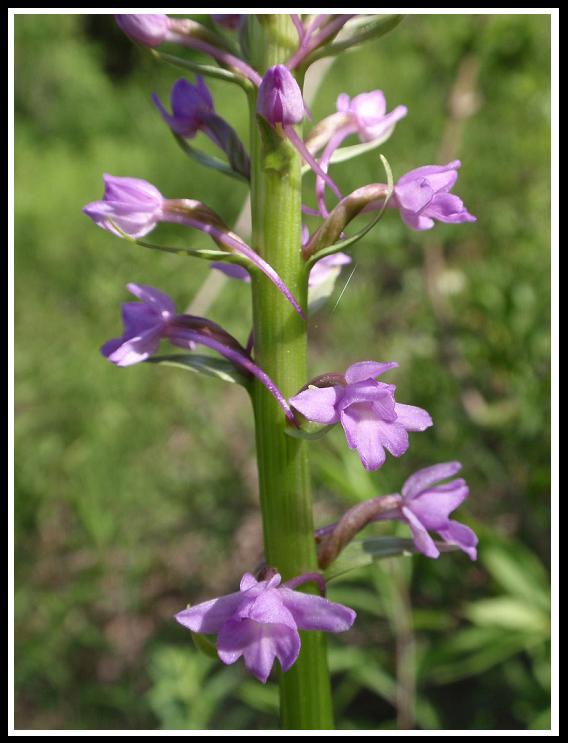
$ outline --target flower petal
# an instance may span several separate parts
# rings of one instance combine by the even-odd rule
[[[161,313],[165,313],[175,315],[176,311],[175,305],[173,301],[168,295],[161,291],[150,286],[133,283],[128,283],[127,288],[132,294],[144,302],[156,308]]]
[[[407,451],[409,444],[408,435],[404,426],[400,424],[398,420],[394,422],[378,421],[378,435],[381,443],[394,457],[399,457]]]
[[[351,449],[357,449],[362,463],[365,469],[372,471],[380,468],[384,463],[386,456],[380,434],[380,427],[381,423],[377,418],[371,404],[367,404],[370,410],[363,410],[364,403],[353,405],[341,412],[341,423],[345,432],[348,445]]]
[[[440,553],[432,539],[425,528],[409,509],[403,506],[402,513],[412,532],[414,542],[417,549],[422,553],[431,558],[438,558]]]
[[[424,491],[430,486],[441,481],[451,477],[461,470],[462,464],[456,461],[438,464],[419,470],[407,479],[404,484],[401,492],[405,499],[410,499]]]
[[[410,171],[399,178],[397,183],[402,185],[410,182],[413,180],[426,177],[430,180],[432,178],[442,173],[447,181],[451,180],[454,176],[450,172],[461,168],[461,163],[458,159],[445,165],[428,165],[420,167]],[[440,188],[440,181],[436,182],[437,190]]]
[[[447,527],[449,520],[449,514],[459,507],[469,494],[468,486],[462,481],[456,481],[456,486],[450,490],[443,490],[435,488],[424,492],[416,496],[405,504],[415,515],[428,530],[439,531]]]
[[[345,374],[345,378],[348,384],[364,381],[369,379],[373,379],[391,369],[399,366],[398,362],[386,362],[362,361],[354,364],[349,367]]]
[[[161,328],[153,328],[137,336],[130,338],[123,337],[118,345],[114,341],[104,344],[101,349],[101,353],[111,362],[120,367],[129,366],[143,361],[157,351],[160,343],[160,334]]]
[[[197,605],[183,610],[175,615],[176,620],[185,627],[195,632],[210,634],[217,634],[221,628],[235,613],[244,604],[251,600],[241,592],[236,592]]]
[[[434,197],[434,191],[426,179],[414,180],[406,184],[402,185],[397,184],[394,190],[396,201],[402,210],[417,214],[421,212],[431,203]]]
[[[407,431],[423,431],[433,425],[432,417],[424,409],[414,406],[399,403],[395,403],[395,410],[397,417],[397,422],[401,424]]]
[[[296,629],[296,624],[292,615],[284,605],[280,593],[280,589],[269,589],[264,591],[249,605],[245,608],[246,614],[240,612],[240,616],[244,616],[262,624],[275,624],[284,625],[292,629]]]
[[[317,630],[329,632],[342,632],[348,630],[356,619],[356,612],[341,604],[330,601],[321,597],[308,594],[282,587],[279,592],[285,605],[294,618],[299,629],[308,630]]]
[[[338,422],[339,418],[336,409],[336,405],[342,393],[341,388],[336,387],[310,387],[289,399],[289,403],[308,420],[324,424],[333,424]]]
[[[471,560],[477,560],[477,551],[476,547],[478,543],[478,539],[474,532],[470,528],[465,525],[455,521],[449,521],[447,528],[441,530],[437,530],[440,535],[447,543],[456,545],[469,556]]]

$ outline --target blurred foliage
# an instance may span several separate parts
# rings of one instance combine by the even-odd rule
[[[276,689],[247,679],[240,667],[224,668],[199,653],[171,618],[183,605],[231,590],[262,555],[252,429],[247,395],[235,385],[148,364],[121,371],[102,361],[96,347],[119,331],[118,309],[128,280],[157,285],[186,307],[210,271],[203,263],[140,249],[92,227],[80,209],[102,193],[101,172],[146,178],[168,196],[200,198],[232,221],[247,195],[244,186],[185,160],[149,101],[152,90],[166,97],[177,71],[158,64],[119,33],[110,16],[18,15],[16,19],[16,438],[16,651],[17,727],[34,729],[269,728],[275,724]],[[413,436],[409,454],[369,476],[336,431],[312,445],[318,524],[330,521],[350,502],[397,490],[412,470],[459,457],[472,491],[464,517],[482,537],[478,564],[456,553],[434,562],[421,557],[389,561],[350,574],[330,586],[330,596],[359,610],[355,630],[330,642],[338,723],[342,729],[389,729],[410,724],[429,729],[545,728],[549,726],[548,564],[549,560],[549,17],[536,15],[410,16],[394,33],[339,58],[312,106],[315,121],[333,111],[337,94],[383,88],[389,105],[408,104],[409,114],[383,149],[397,177],[414,166],[460,158],[463,164],[457,191],[478,219],[476,225],[439,226],[431,233],[412,233],[391,213],[354,249],[355,271],[345,292],[341,278],[330,305],[312,320],[312,374],[343,368],[362,357],[401,362],[390,376],[403,400],[428,408],[436,423],[429,432]],[[244,340],[251,322],[247,288],[234,282],[215,297],[209,315]],[[217,106],[246,140],[247,114],[243,93],[217,81],[210,83]],[[376,152],[333,170],[345,192],[382,177]],[[178,228],[162,226],[156,234],[166,244],[182,244]],[[193,247],[205,246],[205,236],[189,235]]]

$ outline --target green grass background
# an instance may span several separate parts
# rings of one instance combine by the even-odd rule
[[[110,16],[18,15],[15,20],[16,434],[16,726],[33,729],[186,729],[274,728],[276,692],[247,678],[238,665],[227,670],[199,653],[171,616],[186,605],[234,589],[241,574],[255,565],[261,545],[251,412],[245,394],[237,387],[177,370],[144,365],[120,371],[102,359],[97,348],[120,331],[119,308],[128,280],[158,286],[186,308],[210,273],[205,263],[136,248],[92,226],[80,209],[102,195],[102,172],[146,178],[168,196],[202,199],[232,223],[246,196],[245,187],[185,159],[149,101],[152,90],[166,98],[177,71],[159,64],[121,35]],[[336,307],[347,273],[339,282],[330,304],[311,323],[311,367],[314,375],[367,358],[401,362],[392,376],[400,400],[428,408],[436,426],[413,437],[408,455],[366,474],[338,431],[312,444],[316,519],[322,525],[356,501],[395,490],[418,467],[458,458],[472,493],[460,516],[480,532],[480,560],[474,564],[457,552],[437,561],[403,558],[353,573],[330,587],[330,596],[356,607],[360,616],[354,631],[330,641],[338,726],[344,729],[390,729],[407,723],[430,729],[545,728],[549,726],[549,300],[550,18],[543,15],[411,16],[392,34],[339,58],[329,72],[312,107],[315,122],[333,111],[337,94],[384,89],[390,109],[404,102],[410,111],[383,148],[396,177],[416,166],[458,158],[464,162],[456,190],[479,221],[473,225],[439,226],[430,233],[410,232],[393,211],[353,251],[356,271]],[[235,281],[211,298],[210,317],[244,340],[251,324],[248,289]],[[344,192],[383,178],[376,153],[337,167],[334,174]],[[247,141],[245,96],[232,86],[211,82],[216,105]],[[153,237],[164,244],[207,245],[205,237],[163,225]]]

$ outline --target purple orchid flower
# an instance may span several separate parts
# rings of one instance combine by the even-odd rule
[[[88,204],[83,210],[99,227],[122,237],[116,227],[131,238],[139,238],[147,234],[160,222],[171,222],[200,230],[208,235],[225,249],[244,256],[272,281],[279,291],[284,295],[300,316],[304,317],[303,310],[286,285],[273,268],[242,240],[231,232],[222,222],[221,218],[200,202],[188,199],[166,200],[155,187],[146,181],[138,179],[115,177],[105,174],[103,177],[105,185],[105,192],[102,200]]]
[[[458,177],[457,171],[461,166],[461,162],[456,160],[444,165],[437,166],[433,165],[425,166],[412,170],[401,177],[395,186],[391,205],[399,208],[402,219],[411,228],[415,230],[424,230],[431,229],[434,225],[435,220],[453,224],[467,222],[475,222],[476,218],[468,212],[460,198],[450,193]]]
[[[360,94],[351,99],[346,93],[342,93],[337,100],[337,113],[326,120],[329,124],[329,128],[333,132],[319,160],[319,164],[323,171],[327,172],[332,156],[346,138],[353,134],[357,134],[362,142],[369,142],[379,140],[383,142],[391,135],[397,122],[406,116],[408,110],[406,106],[399,105],[392,112],[387,113],[386,99],[382,90],[377,90]],[[316,178],[316,198],[321,215],[326,218],[329,213],[325,204],[325,182],[320,178]]]
[[[105,188],[102,200],[91,203],[84,207],[83,212],[88,216],[101,228],[120,236],[113,223],[126,234],[134,238],[140,238],[149,233],[164,218],[162,210],[164,199],[160,192],[153,185],[142,179],[126,177],[115,177],[104,173],[103,178]]]
[[[291,425],[295,425],[294,416],[286,400],[278,388],[268,375],[253,362],[248,351],[240,345],[238,341],[217,324],[205,318],[182,314],[177,314],[173,301],[166,294],[152,287],[131,283],[126,286],[130,292],[140,299],[142,303],[126,303],[122,305],[122,314],[124,329],[122,336],[108,341],[100,349],[103,356],[119,367],[129,366],[144,361],[157,351],[161,340],[165,339],[177,347],[192,350],[198,345],[202,345],[220,354],[246,374],[259,380],[275,398],[282,409]]]
[[[376,377],[397,366],[396,362],[385,363],[370,361],[363,361],[350,366],[343,377],[331,374],[333,385],[320,387],[311,385],[290,399],[290,404],[308,420],[325,425],[331,425],[341,422],[349,448],[357,449],[364,468],[369,471],[376,470],[384,464],[386,457],[385,449],[397,458],[405,453],[409,446],[408,431],[423,431],[432,425],[432,419],[426,411],[418,407],[397,403],[394,398],[395,386],[376,381]]]
[[[337,111],[345,115],[349,120],[350,128],[357,133],[362,142],[370,142],[388,136],[398,121],[406,116],[408,110],[406,106],[402,105],[397,106],[392,112],[387,113],[385,96],[382,90],[377,90],[360,94],[351,99],[346,93],[341,93],[337,100]]]
[[[448,462],[419,470],[404,483],[402,493],[376,497],[358,504],[349,509],[337,523],[319,529],[314,533],[320,544],[318,551],[318,562],[323,569],[335,560],[341,551],[363,528],[372,522],[390,520],[397,520],[410,525],[416,549],[430,558],[439,558],[440,550],[427,531],[435,531],[448,544],[457,546],[473,560],[477,558],[477,536],[470,528],[448,517],[468,497],[469,489],[464,479],[458,478],[444,483],[461,469],[460,462]]]
[[[120,29],[133,40],[150,47],[158,46],[168,38],[171,24],[171,20],[166,14],[116,14],[115,17],[116,22]]]
[[[122,316],[124,327],[123,335],[107,342],[101,348],[101,353],[110,361],[120,367],[127,366],[141,362],[148,358],[157,351],[162,337],[166,336],[169,325],[176,315],[176,309],[172,300],[164,293],[154,288],[129,282],[127,289],[142,302],[122,303]]]
[[[329,632],[344,632],[351,627],[357,615],[351,608],[327,600],[321,597],[298,592],[281,583],[281,576],[277,573],[267,580],[257,581],[251,573],[243,575],[240,585],[240,591],[205,602],[179,612],[175,617],[178,622],[193,632],[217,635],[217,651],[222,663],[233,664],[242,656],[249,672],[262,682],[266,683],[276,657],[285,673],[294,664],[298,657],[301,645],[299,630],[315,630]],[[291,581],[289,585],[299,585],[297,581]]]
[[[410,525],[416,547],[422,553],[431,558],[438,558],[439,551],[427,531],[436,531],[445,542],[457,546],[469,556],[471,560],[476,560],[477,556],[476,546],[478,542],[477,536],[470,528],[449,518],[450,514],[468,497],[469,489],[464,479],[458,478],[442,484],[440,482],[451,477],[461,470],[462,466],[459,462],[449,462],[421,469],[407,479],[402,488],[402,498],[399,513],[396,517]]]

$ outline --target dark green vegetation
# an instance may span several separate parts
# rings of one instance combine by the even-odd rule
[[[190,304],[210,272],[205,263],[143,250],[98,230],[80,213],[82,205],[102,195],[101,173],[143,177],[169,197],[201,198],[230,221],[237,217],[246,187],[186,160],[149,101],[152,90],[166,98],[176,74],[127,42],[108,16],[16,16],[16,437],[16,631],[17,728],[263,728],[275,725],[276,690],[248,679],[240,666],[225,669],[199,653],[171,615],[186,605],[234,589],[241,574],[255,565],[261,552],[251,410],[245,394],[235,386],[175,369],[146,365],[119,371],[99,357],[98,345],[120,332],[119,311],[127,280],[154,285],[174,296],[180,309]],[[480,560],[474,565],[458,552],[434,561],[405,558],[352,574],[330,586],[330,597],[356,607],[360,618],[351,634],[330,639],[337,717],[341,728],[390,728],[412,724],[424,728],[547,728],[549,699],[548,588],[549,534],[549,21],[547,16],[463,16],[413,16],[379,42],[339,57],[313,104],[314,121],[332,112],[337,94],[383,88],[389,105],[408,104],[409,114],[382,149],[397,176],[420,165],[460,158],[464,164],[456,191],[479,220],[475,225],[438,226],[430,233],[412,233],[393,212],[354,250],[356,271],[335,309],[347,272],[329,306],[312,320],[311,372],[341,371],[357,359],[398,360],[402,368],[390,373],[400,400],[428,408],[436,425],[426,433],[413,435],[409,454],[369,476],[337,431],[311,445],[318,524],[330,522],[348,503],[397,489],[415,468],[459,458],[472,495],[459,514],[481,535]],[[249,294],[243,284],[225,283],[220,291],[210,286],[208,315],[244,341],[250,326]],[[384,178],[375,153],[333,170],[343,191]],[[246,106],[242,92],[213,81],[215,103],[246,139]],[[208,245],[204,235],[161,226],[154,237],[164,244]]]

